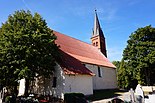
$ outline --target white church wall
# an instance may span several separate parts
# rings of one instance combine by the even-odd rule
[[[55,75],[56,73],[55,77],[57,77],[57,81],[55,91],[56,95],[59,96],[63,99],[64,99],[64,92],[65,82],[65,78],[64,73],[61,67],[59,67],[61,66],[57,64],[56,68],[56,72]]]
[[[73,92],[82,93],[85,95],[89,95],[93,94],[92,76],[86,75],[65,75],[65,90],[64,88],[65,92],[65,93],[69,93]]]
[[[63,71],[61,67],[57,64],[55,67],[55,71],[53,76],[52,74],[50,79],[46,79],[41,77],[39,77],[35,79],[35,83],[33,85],[33,91],[32,89],[33,93],[34,93],[46,95],[50,94],[48,95],[54,95],[52,96],[58,97],[64,99],[64,90],[65,82],[64,84],[65,80],[63,79],[65,79]],[[56,87],[53,87],[53,77],[56,77]]]
[[[112,89],[117,88],[117,84],[116,73],[116,69],[105,67],[99,66],[101,74],[100,72],[100,77],[98,71],[98,66],[89,64],[85,64],[85,66],[95,74],[95,76],[93,76],[93,88],[94,90],[105,89]]]

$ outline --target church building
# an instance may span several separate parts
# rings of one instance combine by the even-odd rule
[[[116,67],[107,59],[107,55],[106,44],[104,34],[101,28],[97,14],[96,10],[95,12],[94,26],[91,39],[92,44],[89,44],[74,38],[58,32],[57,31],[53,31],[53,32],[57,37],[56,44],[61,47],[60,48],[62,62],[57,64],[55,67],[55,72],[51,79],[47,80],[42,84],[38,81],[40,80],[38,78],[36,84],[37,85],[34,91],[37,93],[40,93],[53,94],[62,98],[65,93],[75,92],[82,93],[86,95],[90,95],[93,94],[93,90],[109,89],[113,89],[117,88],[116,71]]]

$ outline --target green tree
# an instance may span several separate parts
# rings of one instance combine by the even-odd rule
[[[123,57],[124,59],[127,64],[127,70],[129,70],[131,74],[132,79],[135,79],[139,81],[137,82],[143,85],[153,85],[155,83],[155,79],[153,78],[155,74],[155,28],[154,28],[150,26],[145,26],[147,27],[137,29],[134,33],[131,34],[128,41],[126,42],[128,43],[126,48],[125,49],[123,53]]]
[[[115,61],[111,62],[116,66],[117,75],[117,79],[118,87],[120,88],[127,89],[129,87],[130,73],[127,69],[126,61],[125,63],[123,58],[121,61]]]
[[[26,80],[26,87],[28,87],[30,79],[32,81],[34,77],[39,76],[49,77],[49,75],[53,73],[54,68],[55,64],[55,58],[57,58],[59,54],[58,52],[58,48],[54,41],[56,40],[56,37],[48,27],[44,19],[37,13],[36,12],[33,16],[30,11],[26,11],[22,10],[21,11],[17,11],[13,14],[9,16],[7,22],[3,23],[0,29],[0,84],[4,86],[6,86],[10,88],[15,86],[17,85],[17,81],[21,79],[21,78],[25,78]],[[27,94],[27,90],[26,88],[26,92]]]
[[[116,67],[116,71],[117,77],[118,87],[120,87],[122,86],[118,84],[120,84],[119,79],[122,77],[119,76],[120,66],[121,62],[119,61],[114,61],[112,62]]]
[[[120,68],[120,61],[113,61],[112,63],[115,65],[117,70]]]

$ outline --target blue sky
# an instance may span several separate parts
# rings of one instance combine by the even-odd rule
[[[155,26],[155,11],[154,13],[155,7],[155,1],[153,0],[0,0],[0,23],[4,23],[7,19],[9,15],[14,13],[14,11],[23,9],[25,10],[29,10],[33,13],[37,12],[45,19],[47,23],[50,28],[70,36],[76,38],[85,42],[90,43],[90,37],[91,37],[94,20],[94,10],[97,9],[97,11],[100,23],[106,39],[106,42],[108,54],[108,58],[112,61],[117,60],[121,60],[122,56],[122,53],[127,44],[127,40],[129,39],[130,34],[139,28],[142,27],[149,25]]]

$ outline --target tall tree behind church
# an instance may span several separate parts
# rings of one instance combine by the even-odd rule
[[[132,79],[135,79],[139,81],[137,82],[143,85],[151,85],[155,84],[155,78],[154,80],[155,70],[155,28],[154,28],[151,26],[145,26],[147,27],[139,28],[135,31],[135,32],[131,34],[128,41],[126,42],[128,43],[125,49],[124,48],[123,57],[124,60],[127,64],[127,68],[131,73],[132,75]]]

